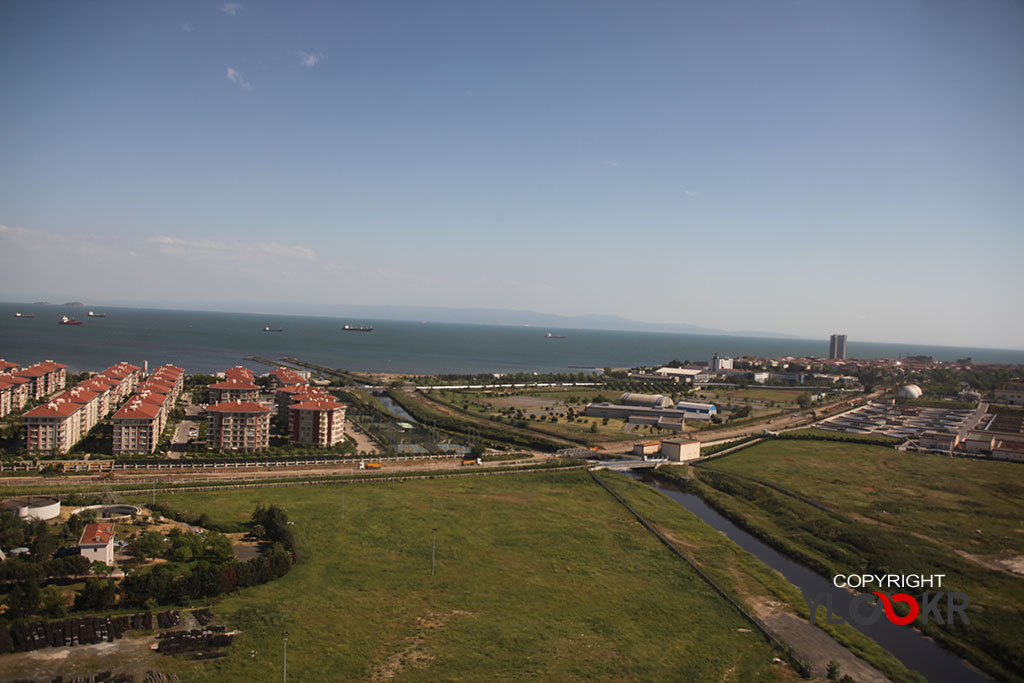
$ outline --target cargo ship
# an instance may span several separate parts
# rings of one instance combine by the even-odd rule
[[[24,318],[35,318],[35,314],[29,313],[30,314],[25,314],[18,312],[17,311],[14,315],[15,317]]]
[[[92,311],[88,311],[88,317],[99,318],[103,318],[107,317],[105,313],[96,313]]]
[[[83,323],[72,318],[68,318],[67,316],[62,316],[61,321],[60,319],[59,324],[64,325],[82,325]]]
[[[342,331],[370,332],[374,331],[374,327],[371,325],[367,326],[359,325],[351,325],[347,324],[343,326]]]
[[[551,333],[547,333],[545,337],[545,338],[550,339],[564,339],[567,338],[563,335],[555,335]]]
[[[265,326],[264,329],[265,332],[283,332],[283,328],[270,328],[269,326]]]

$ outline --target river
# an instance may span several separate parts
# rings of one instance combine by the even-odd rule
[[[835,587],[831,580],[790,559],[737,526],[706,504],[700,497],[658,480],[645,472],[631,472],[630,476],[647,484],[683,506],[715,529],[722,532],[739,546],[757,557],[768,566],[778,571],[797,588],[811,595],[825,593],[832,596],[833,612],[837,614],[849,614],[849,604],[855,596],[849,592]],[[852,625],[893,654],[906,666],[921,673],[931,682],[980,683],[991,683],[991,679],[963,659],[945,650],[933,640],[914,628],[895,625],[883,618],[871,625]]]

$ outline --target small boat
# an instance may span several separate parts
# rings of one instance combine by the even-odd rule
[[[567,338],[563,335],[555,335],[551,333],[547,333],[544,338],[551,339],[564,339]]]
[[[67,316],[62,316],[61,321],[60,319],[59,324],[64,325],[82,325],[83,323],[72,318],[68,318]]]
[[[265,326],[263,331],[266,332],[283,332],[283,328],[270,328],[269,326]]]
[[[96,313],[92,311],[88,311],[88,317],[99,318],[103,318],[107,317],[105,313]]]
[[[35,318],[35,314],[29,313],[30,314],[25,314],[18,312],[17,311],[14,315],[15,317],[24,318]]]
[[[352,325],[347,324],[343,326],[342,331],[370,332],[374,330],[374,326]]]

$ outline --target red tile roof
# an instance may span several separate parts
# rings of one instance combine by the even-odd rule
[[[226,412],[249,413],[258,412],[262,413],[269,412],[269,409],[259,404],[251,402],[223,402],[208,407],[207,410],[217,412]]]
[[[346,407],[342,404],[332,399],[324,398],[318,398],[291,405],[290,410],[324,411],[342,409]]]
[[[136,419],[145,418],[152,419],[159,416],[161,409],[161,405],[154,404],[139,400],[132,399],[113,415],[113,419]]]
[[[105,545],[115,536],[114,523],[101,522],[87,524],[84,529],[78,545]]]
[[[0,371],[12,369],[18,367],[19,364],[0,359]]]
[[[236,379],[229,379],[227,380],[211,384],[209,387],[215,389],[226,389],[249,390],[259,390],[259,386],[249,381],[245,381]]]
[[[99,396],[99,394],[82,387],[79,385],[70,390],[66,391],[56,398],[61,399],[66,399],[73,402],[80,403],[87,403],[93,400]]]
[[[42,404],[24,414],[23,417],[67,417],[82,409],[83,405],[79,403],[75,403],[65,399],[54,399],[47,403]]]

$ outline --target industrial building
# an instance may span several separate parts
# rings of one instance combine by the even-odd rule
[[[6,499],[0,502],[0,510],[10,513],[19,518],[38,520],[48,520],[60,516],[61,507],[60,500],[56,498],[41,496],[30,496]]]
[[[713,372],[717,372],[723,370],[733,369],[734,365],[734,359],[727,357],[721,357],[716,353],[709,362],[708,368]]]
[[[995,402],[1010,405],[1024,405],[1024,382],[1018,380],[1014,381],[1006,381],[999,389],[995,391]]]
[[[682,462],[692,460],[700,457],[700,441],[687,439],[670,439],[661,441],[661,454],[671,462]]]

